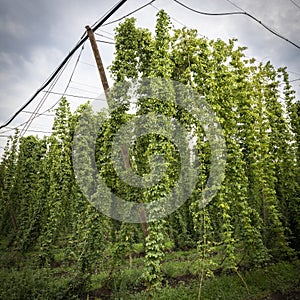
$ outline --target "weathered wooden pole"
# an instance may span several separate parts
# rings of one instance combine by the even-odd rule
[[[108,104],[109,108],[111,108],[111,105],[109,95],[109,87],[105,71],[100,54],[94,34],[94,33],[88,24],[85,28],[86,28],[87,32],[91,45],[95,59],[99,73],[101,81],[104,91]],[[126,169],[128,169],[132,168],[131,162],[130,159],[129,154],[125,146],[126,145],[122,145],[122,153],[124,164]],[[144,210],[143,210],[141,211],[140,212],[140,217],[143,230],[145,237],[148,235],[148,224],[146,214]]]

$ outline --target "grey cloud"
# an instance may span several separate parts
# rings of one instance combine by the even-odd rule
[[[0,8],[0,122],[4,121],[14,112],[40,87],[40,83],[45,80],[79,39],[84,30],[85,25],[91,25],[118,1],[86,0],[72,0],[68,1],[58,0],[1,0]],[[188,11],[177,5],[171,0],[158,0],[153,4],[159,8],[165,8],[168,13],[189,27],[197,28],[201,34],[209,37],[226,39],[234,37],[239,38],[239,44],[248,47],[247,54],[264,61],[269,60],[276,66],[282,66],[286,65],[293,71],[300,73],[300,50],[274,36],[258,24],[244,16],[214,17],[205,17]],[[255,0],[231,0],[236,4],[288,38],[300,44],[300,11],[289,0],[267,0],[263,1]],[[237,11],[238,9],[225,0],[180,0],[192,8],[212,12]],[[153,29],[156,10],[150,6],[136,14],[139,26],[147,26]],[[115,19],[128,13],[146,2],[141,0],[129,0],[111,19]],[[104,45],[102,53],[104,59],[111,59],[114,47]],[[103,29],[113,32],[113,26],[108,26]],[[77,73],[77,81],[81,80],[81,75]],[[95,71],[92,76],[99,76]]]
[[[51,6],[50,1],[32,1],[13,0],[11,1],[1,1],[0,6],[0,20],[1,28],[0,32],[1,46],[1,51],[4,51],[16,53],[22,53],[23,57],[29,55],[31,48],[35,45],[48,42],[49,35],[49,31],[52,25],[52,21],[51,20],[53,16],[54,7]]]

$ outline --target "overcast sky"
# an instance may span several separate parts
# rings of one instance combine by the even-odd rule
[[[85,25],[91,25],[107,12],[117,1],[87,0],[72,0],[68,1],[58,0],[0,0],[0,123],[2,124],[14,114],[35,92],[56,68],[81,37],[85,30]],[[182,27],[182,23],[188,27],[197,29],[199,33],[209,38],[221,38],[225,40],[235,37],[239,39],[239,44],[248,47],[246,54],[260,61],[270,61],[275,67],[287,66],[290,73],[290,80],[300,79],[300,50],[269,32],[261,26],[245,16],[224,16],[220,17],[204,16],[188,11],[171,0],[156,0],[152,6],[148,6],[134,15],[138,25],[153,30],[157,9],[165,9],[172,18],[172,22],[177,27]],[[300,46],[300,0],[232,0],[237,6],[251,14],[273,29]],[[74,95],[80,95],[93,98],[99,96],[102,91],[89,43],[86,43],[67,93]],[[185,4],[195,9],[210,12],[222,12],[239,11],[228,0],[181,0]],[[67,84],[79,53],[76,52],[62,76],[52,91],[63,92]],[[145,0],[128,0],[109,21],[114,20],[128,13],[148,2]],[[51,116],[41,116],[33,121],[30,130],[50,131],[51,127]],[[102,43],[99,45],[105,67],[110,65],[113,59],[114,45]],[[97,32],[107,37],[96,37],[102,40],[111,41],[116,23],[101,28]],[[40,112],[46,110],[59,100],[59,95],[51,95],[46,100]],[[31,114],[21,113],[10,126],[16,126],[27,120]],[[70,101],[73,109],[87,100],[67,97]],[[0,133],[0,148],[4,146],[6,139],[1,136],[12,133],[2,129]],[[33,111],[41,99],[43,93],[25,110]],[[292,82],[299,98],[300,92],[300,80]]]

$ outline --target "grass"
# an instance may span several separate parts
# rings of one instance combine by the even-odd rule
[[[292,291],[296,291],[300,292],[300,278],[299,274],[300,262],[297,262],[282,262],[262,268],[246,271],[239,275],[236,273],[227,274],[225,273],[205,280],[201,292],[201,299],[209,300],[222,299],[231,299],[235,300],[247,299],[251,300],[258,299],[265,299],[276,293],[282,297],[273,299],[299,299],[286,296]],[[153,299],[163,300],[164,299],[198,299],[198,293],[199,281],[197,276],[190,271],[191,265],[190,261],[185,259],[179,260],[183,257],[193,257],[193,250],[190,253],[182,256],[177,253],[170,253],[166,262],[161,266],[164,274],[164,285],[158,292],[154,292]],[[122,270],[112,279],[111,284],[108,288],[103,285],[107,278],[101,274],[92,277],[94,283],[89,294],[97,299],[148,299],[148,295],[144,289],[140,279],[142,275],[142,268],[136,269],[126,269]]]
[[[289,262],[280,262],[280,263],[264,268],[259,269],[246,272],[242,275],[247,284],[249,292],[237,274],[228,275],[224,274],[220,276],[209,279],[205,281],[201,291],[201,299],[210,300],[223,300],[262,299],[276,293],[283,297],[278,299],[288,299],[283,296],[289,297],[287,296],[293,291],[298,291],[299,294],[294,296],[299,298],[289,298],[292,299],[300,299],[300,278],[299,271],[300,267],[300,263],[293,264]],[[198,280],[194,279],[192,280],[179,282],[175,287],[169,286],[163,288],[158,292],[154,293],[153,299],[162,300],[178,299],[183,300],[198,299]],[[130,296],[130,299],[138,299],[140,300],[147,299],[147,295],[144,291]]]
[[[65,256],[63,249],[55,249],[54,257],[56,261],[48,268],[41,268],[37,262],[39,251],[32,252],[25,255],[7,252],[0,241],[0,299],[41,299],[78,299],[82,300],[91,299],[149,299],[144,287],[142,278],[144,266],[143,257],[143,247],[139,244],[135,245],[131,263],[128,258],[114,273],[110,275],[109,269],[103,269],[100,264],[96,263],[97,268],[90,274],[80,274]],[[246,299],[250,300],[275,299],[300,299],[300,262],[286,262],[282,261],[259,269],[245,270],[239,275],[233,272],[215,272],[215,276],[205,279],[201,291],[201,299],[206,300],[226,299],[239,300]],[[199,281],[196,261],[198,253],[194,250],[172,252],[170,247],[167,252],[162,265],[163,285],[159,291],[153,293],[152,299],[163,300],[161,299],[171,300],[198,299]],[[87,275],[91,280],[86,280]]]

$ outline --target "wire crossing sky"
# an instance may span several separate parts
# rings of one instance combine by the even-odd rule
[[[136,0],[127,0],[125,4],[105,22],[105,26],[99,28],[96,33],[104,65],[107,69],[113,60],[114,50],[113,37],[115,28],[124,17],[134,16],[137,20],[137,25],[154,31],[157,9],[165,9],[170,16],[175,27],[179,28],[184,26],[197,29],[200,35],[213,39],[220,38],[226,40],[237,37],[240,45],[248,47],[246,55],[263,62],[270,60],[275,67],[287,66],[290,74],[290,81],[299,94],[300,60],[299,40],[300,24],[300,0],[268,0],[264,1],[236,0],[204,0],[200,2],[195,0],[160,0],[143,2]],[[43,85],[43,81],[55,70],[74,46],[85,37],[85,25],[98,26],[101,19],[118,2],[89,0],[85,1],[73,0],[72,6],[59,0],[47,1],[32,0],[28,1],[16,0],[3,0],[0,4],[0,36],[1,40],[0,53],[0,84],[1,88],[0,109],[0,126],[6,125],[7,121],[34,96],[35,92]],[[77,55],[69,55],[71,59],[52,88],[41,89],[41,93],[26,106],[27,113],[20,112],[9,126],[0,130],[0,135],[6,135],[13,134],[13,128],[17,127],[24,132],[32,130],[47,132],[51,132],[51,118],[44,113],[54,114],[50,111],[64,94],[74,108],[88,100],[98,99],[105,107],[105,102],[100,96],[103,91],[99,83],[99,78],[90,47],[87,43],[79,59]],[[4,146],[6,138],[0,136],[0,147]]]
[[[177,0],[173,0],[173,1],[187,9],[193,11],[193,12],[208,16],[226,16],[243,15],[250,18],[262,26],[266,29],[271,33],[275,35],[294,46],[300,50],[300,46],[290,40],[284,36],[278,33],[252,15],[245,11],[237,12],[216,13],[209,13],[201,11],[196,10],[188,6]],[[229,2],[234,5],[230,0]]]

